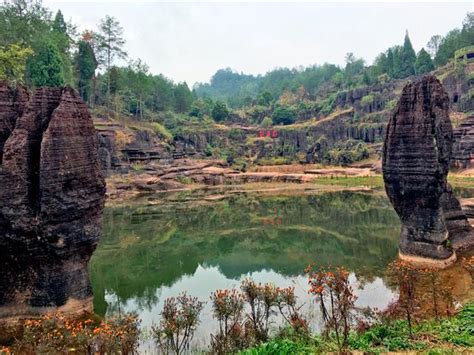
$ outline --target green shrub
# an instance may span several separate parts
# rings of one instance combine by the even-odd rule
[[[283,165],[290,164],[291,162],[291,158],[287,157],[271,157],[267,158],[262,158],[257,161],[257,164],[262,165]]]
[[[219,122],[223,121],[228,118],[230,112],[227,106],[224,102],[220,101],[216,101],[213,109],[211,115],[214,120],[214,121]]]
[[[330,95],[329,94],[328,98],[321,102],[320,107],[321,105],[321,113],[325,115],[329,115],[334,109],[335,103],[335,101],[337,97],[337,93],[334,93]]]
[[[205,151],[204,149],[204,154],[208,157],[214,156],[213,155],[213,150],[212,146],[208,144],[206,147]]]
[[[370,105],[373,104],[374,100],[374,95],[370,94],[363,97],[362,97],[361,101],[361,105],[365,107]]]
[[[282,339],[280,340],[274,340],[263,344],[256,347],[245,350],[240,353],[242,355],[278,355],[309,354],[313,353],[312,349],[308,346],[299,342],[294,342],[290,340]]]
[[[446,319],[441,322],[439,331],[443,340],[457,345],[464,346],[474,346],[474,304],[470,304],[465,306],[461,312],[454,318],[450,319]]]
[[[390,110],[394,110],[397,104],[397,99],[395,99],[388,101],[386,104],[386,108]]]
[[[272,118],[267,116],[267,117],[264,118],[261,123],[261,126],[267,128],[271,127],[273,124]]]
[[[173,135],[161,124],[157,122],[153,122],[152,124],[151,122],[151,126],[155,134],[156,134],[165,140],[165,141],[170,142],[173,140]]]
[[[184,175],[180,175],[176,177],[176,180],[181,183],[185,185],[188,185],[193,183],[193,180],[189,177]]]
[[[132,163],[131,166],[132,170],[136,172],[139,172],[144,170],[145,166],[143,163],[139,163],[137,161],[136,163]]]
[[[245,134],[243,130],[236,128],[231,128],[229,131],[228,136],[230,139],[235,140],[243,140],[245,136]]]
[[[275,125],[281,124],[286,125],[294,123],[296,119],[296,113],[294,109],[292,107],[288,106],[277,106],[274,111],[272,115],[272,120]]]
[[[327,151],[323,158],[323,162],[328,164],[335,165],[348,165],[354,162],[369,158],[369,151],[367,145],[361,141],[351,140],[337,144],[331,149]]]

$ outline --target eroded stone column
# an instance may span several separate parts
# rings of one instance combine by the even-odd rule
[[[29,100],[19,101],[11,98],[11,105],[0,103],[0,127],[15,127],[4,134],[2,158],[0,168],[0,318],[6,320],[32,316],[59,309],[67,313],[74,313],[92,307],[92,292],[87,271],[88,262],[101,236],[101,217],[104,203],[105,183],[100,171],[97,153],[98,145],[96,133],[87,107],[72,88],[41,88],[36,90]],[[0,85],[0,102],[2,93],[12,89]],[[17,115],[4,113],[15,106]]]
[[[382,165],[386,192],[402,223],[399,248],[402,257],[421,258],[428,260],[438,261],[440,265],[447,265],[456,259],[455,249],[468,245],[467,241],[472,239],[472,230],[464,214],[447,181],[452,145],[452,126],[449,117],[449,98],[441,84],[434,76],[426,76],[417,81],[406,85],[403,90],[395,112],[388,123],[383,153]]]

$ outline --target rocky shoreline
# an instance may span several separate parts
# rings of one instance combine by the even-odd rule
[[[277,166],[259,166],[243,171],[229,167],[225,162],[218,160],[190,159],[180,159],[167,164],[159,164],[155,163],[147,165],[146,169],[139,171],[132,171],[126,174],[115,174],[107,177],[107,198],[109,202],[126,199],[144,193],[170,192],[192,190],[203,188],[225,186],[250,186],[258,184],[279,185],[312,185],[317,178],[360,177],[377,176],[377,170],[369,167],[351,167],[343,168],[339,167],[325,168],[315,165],[301,165],[297,164]],[[256,189],[255,185],[249,189]]]

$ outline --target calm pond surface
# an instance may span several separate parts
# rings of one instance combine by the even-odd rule
[[[201,323],[195,337],[195,346],[204,346],[215,325],[211,313],[210,294],[217,289],[237,287],[242,279],[250,277],[259,282],[272,282],[279,286],[294,286],[300,302],[304,303],[303,312],[311,321],[313,329],[320,329],[319,310],[307,293],[307,281],[303,271],[308,264],[345,266],[351,273],[351,280],[358,296],[357,305],[384,308],[395,296],[394,291],[387,286],[384,280],[385,267],[396,257],[399,232],[399,220],[386,197],[379,193],[362,193],[345,191],[294,196],[260,196],[256,194],[237,194],[214,201],[184,201],[181,196],[163,194],[156,197],[157,205],[137,205],[129,207],[106,208],[104,218],[104,236],[92,259],[90,269],[95,298],[95,311],[103,316],[118,312],[136,312],[142,319],[142,325],[146,327],[159,322],[159,315],[165,298],[177,295],[184,291],[207,302],[201,317]]]

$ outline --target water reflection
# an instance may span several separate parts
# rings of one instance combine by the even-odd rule
[[[309,301],[303,269],[309,264],[344,266],[352,272],[351,279],[357,289],[360,305],[383,307],[393,298],[392,292],[385,284],[383,278],[385,266],[396,257],[399,231],[398,219],[386,198],[376,194],[345,192],[286,197],[273,197],[248,194],[234,196],[206,204],[187,203],[179,200],[158,206],[139,206],[123,208],[106,208],[104,222],[104,237],[91,262],[91,277],[94,290],[96,312],[103,315],[117,310],[138,312],[146,325],[157,322],[163,299],[185,291],[206,301],[213,290],[237,286],[242,278],[249,276],[260,282],[273,282],[279,286],[294,285],[301,301],[306,303],[306,312],[311,315],[313,305]],[[203,314],[203,324],[197,336],[208,333],[212,324],[208,305]],[[318,323],[315,315],[314,327]]]
[[[237,279],[228,278],[215,266],[205,266],[199,265],[193,275],[184,275],[171,286],[162,286],[155,291],[155,302],[144,307],[139,298],[134,297],[121,302],[112,290],[106,292],[106,301],[110,307],[109,311],[134,312],[138,311],[142,320],[142,326],[147,328],[154,324],[158,323],[158,316],[163,308],[165,298],[176,296],[182,292],[188,292],[202,300],[209,301],[210,294],[217,289],[238,288],[243,279],[250,277],[258,283],[273,283],[282,287],[294,286],[298,302],[302,306],[300,310],[302,315],[309,321],[312,331],[320,332],[323,325],[318,306],[313,302],[314,297],[308,294],[307,278],[301,275],[295,276],[286,276],[272,270],[263,270],[242,275]],[[356,307],[365,307],[369,306],[381,309],[385,308],[389,302],[395,299],[395,293],[385,285],[384,281],[379,277],[375,277],[372,281],[360,283],[352,272],[350,279],[358,299],[356,303]],[[196,341],[192,343],[193,347],[201,349],[206,348],[210,341],[210,334],[217,331],[217,325],[212,316],[212,303],[206,302],[200,317],[201,323],[196,332],[195,337]],[[280,323],[277,317],[272,325],[276,330]],[[153,347],[149,344],[142,344],[142,348],[148,346]]]

